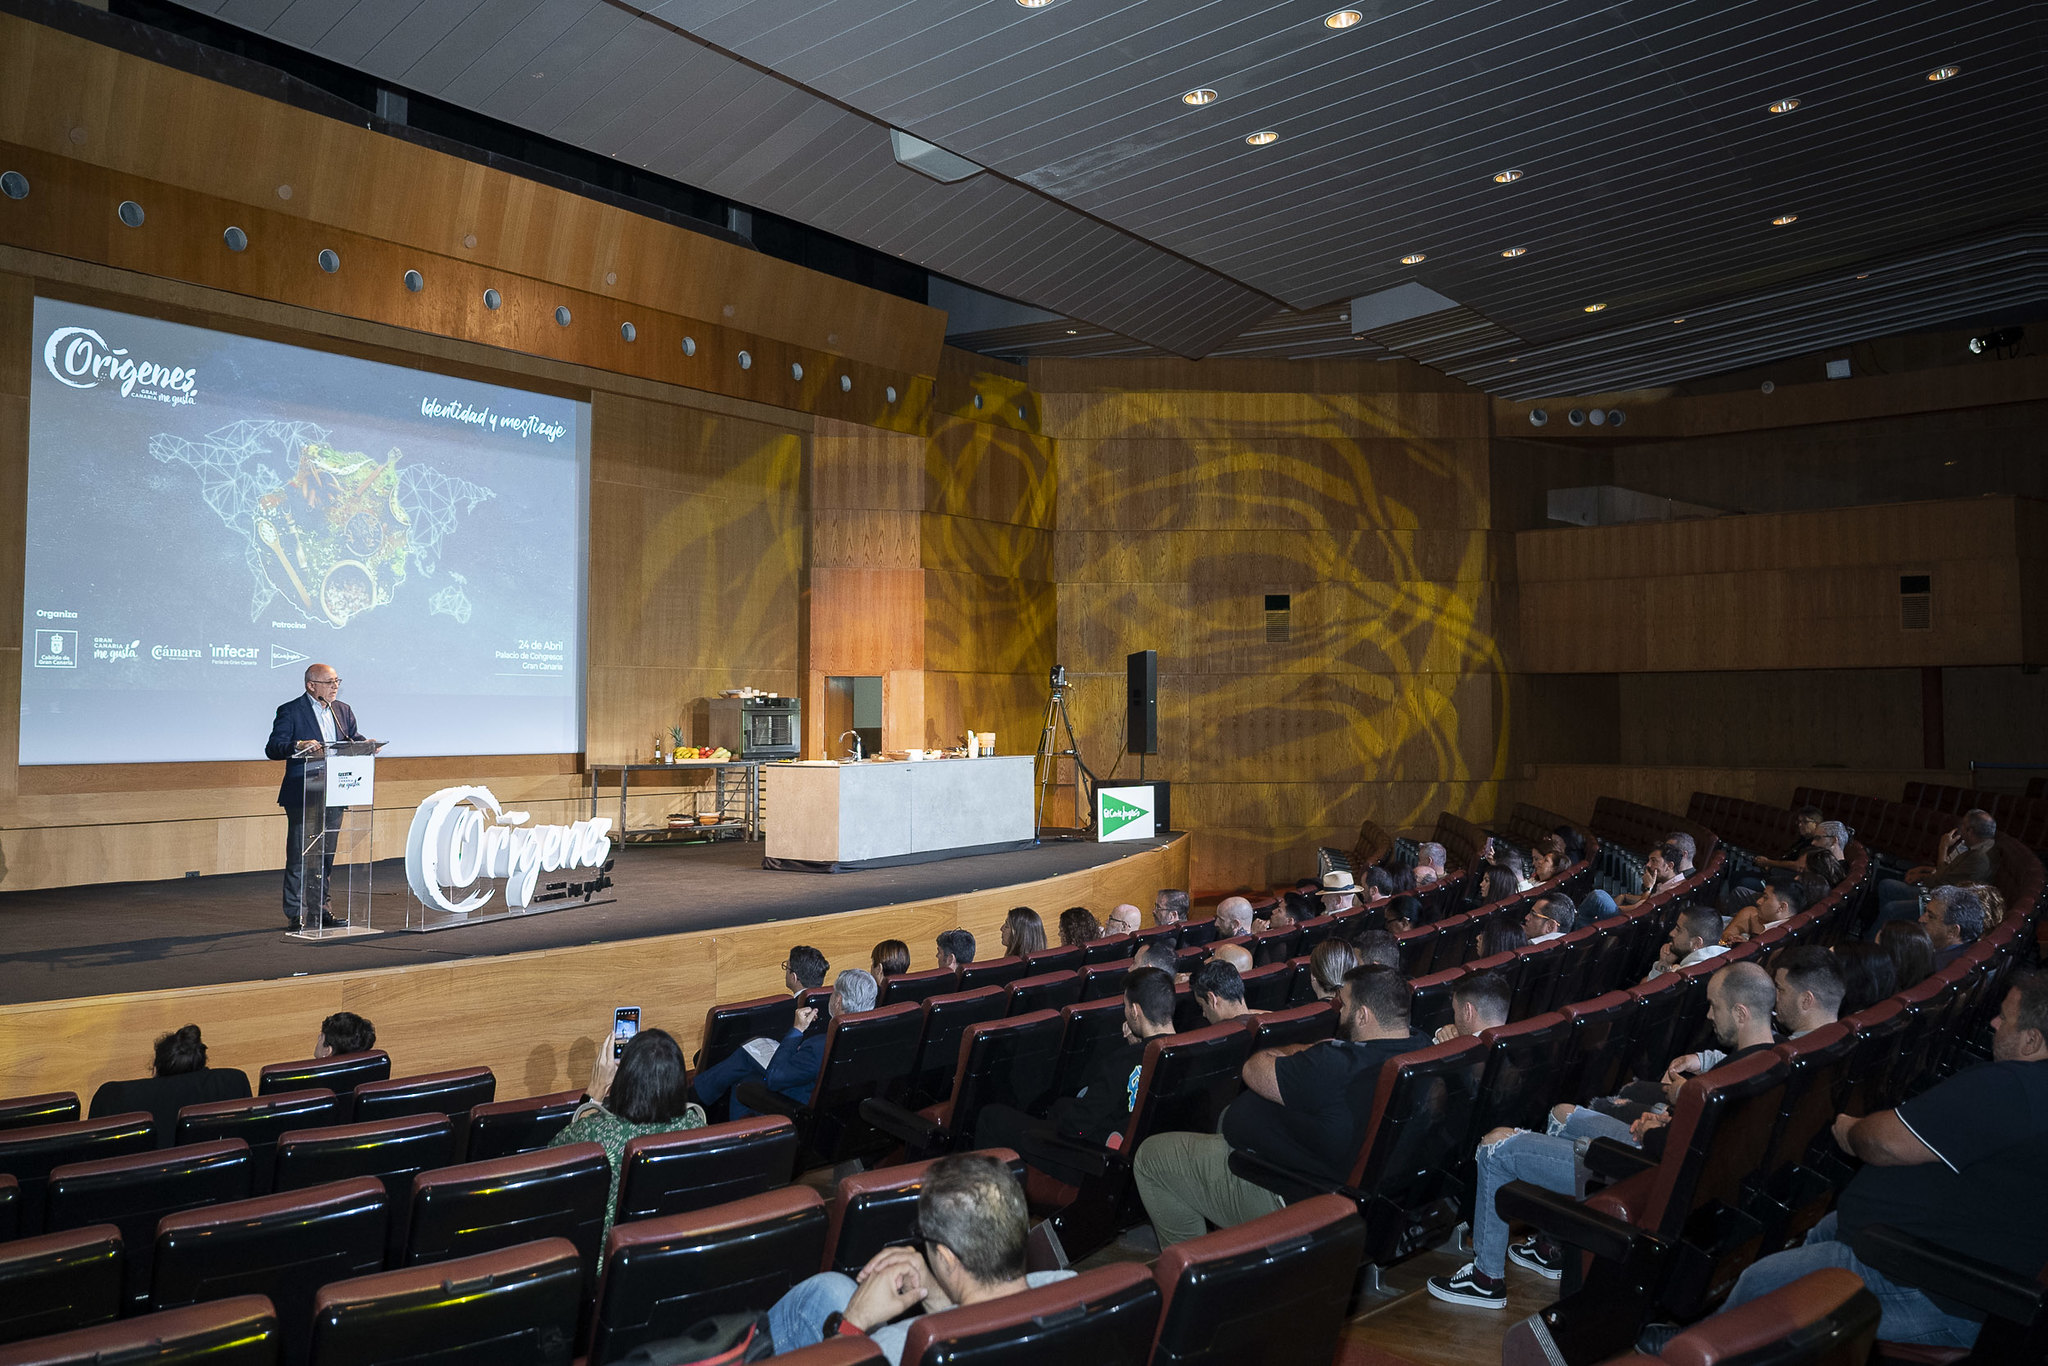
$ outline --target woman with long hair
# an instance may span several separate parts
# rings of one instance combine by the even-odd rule
[[[1103,937],[1103,929],[1091,911],[1084,907],[1074,906],[1061,913],[1057,924],[1061,946],[1081,946]]]
[[[1885,923],[1878,932],[1877,942],[1891,958],[1895,971],[1897,988],[1903,990],[1918,985],[1934,972],[1933,949],[1927,930],[1920,922],[1911,920],[1894,920]]]
[[[620,1187],[623,1149],[631,1138],[701,1127],[707,1122],[704,1111],[689,1100],[689,1076],[680,1047],[666,1030],[648,1027],[634,1036],[615,1059],[610,1034],[600,1036],[598,1052],[585,1102],[568,1125],[550,1141],[550,1148],[589,1140],[603,1147],[610,1167],[610,1188],[604,1215],[604,1229],[608,1233],[614,1218]]]
[[[1846,1016],[1887,998],[1898,990],[1897,972],[1891,956],[1885,947],[1874,943],[1856,942],[1835,945],[1831,950],[1842,970],[1846,985],[1845,995],[1838,1012],[1838,1016]]]
[[[1016,907],[1009,912],[1000,932],[1000,943],[1006,956],[1021,956],[1044,951],[1048,945],[1042,921],[1037,912],[1029,907]]]

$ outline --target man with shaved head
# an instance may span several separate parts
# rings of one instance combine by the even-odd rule
[[[1253,970],[1254,960],[1252,953],[1242,945],[1225,943],[1218,946],[1211,951],[1210,957],[1212,961],[1227,962],[1241,975]]]
[[[1240,896],[1230,896],[1218,903],[1215,914],[1217,938],[1230,938],[1250,932],[1253,918],[1253,906],[1247,898]]]
[[[345,806],[325,807],[325,849],[316,887],[306,888],[303,867],[307,836],[304,825],[306,759],[325,754],[329,745],[364,739],[351,708],[338,697],[341,681],[334,668],[324,663],[312,663],[305,670],[303,692],[277,708],[272,731],[264,749],[267,757],[288,764],[277,799],[287,818],[287,841],[283,888],[283,912],[288,928],[341,927],[347,922],[330,914],[328,892],[337,836]]]
[[[1133,903],[1120,903],[1112,910],[1105,925],[1105,935],[1127,934],[1134,932],[1142,927],[1142,910]]]
[[[1477,1186],[1472,1234],[1475,1259],[1452,1275],[1431,1277],[1426,1288],[1435,1299],[1498,1310],[1506,1305],[1505,1273],[1508,1260],[1551,1280],[1562,1276],[1562,1253],[1532,1238],[1510,1247],[1507,1222],[1495,1211],[1495,1194],[1510,1181],[1523,1180],[1559,1193],[1582,1194],[1587,1177],[1582,1153],[1594,1138],[1612,1138],[1660,1156],[1670,1110],[1700,1059],[1689,1054],[1674,1061],[1660,1080],[1665,1102],[1626,1121],[1607,1111],[1606,1101],[1587,1106],[1559,1105],[1553,1109],[1545,1134],[1510,1128],[1497,1128],[1483,1136],[1476,1152]],[[1773,1047],[1772,1019],[1778,996],[1775,982],[1761,967],[1743,961],[1717,971],[1708,983],[1709,1018],[1725,1064]]]

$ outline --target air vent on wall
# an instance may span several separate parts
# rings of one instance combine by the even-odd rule
[[[1290,624],[1291,594],[1266,594],[1265,599],[1265,621],[1266,641],[1270,644],[1284,644],[1290,641]]]
[[[1900,629],[1910,631],[1927,631],[1932,629],[1932,579],[1930,574],[1907,574],[1899,577],[1900,607]]]

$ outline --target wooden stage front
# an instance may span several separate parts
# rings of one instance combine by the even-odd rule
[[[426,935],[389,935],[312,945],[284,938],[275,872],[156,884],[133,884],[0,894],[0,1096],[75,1089],[84,1100],[103,1081],[147,1075],[154,1038],[187,1022],[201,1025],[213,1065],[245,1068],[310,1056],[320,1019],[341,1009],[372,1019],[399,1076],[483,1063],[495,1070],[501,1100],[583,1086],[616,1005],[641,1005],[645,1024],[674,1032],[687,1053],[697,1047],[707,1006],[780,990],[787,947],[804,942],[822,950],[835,968],[865,967],[878,940],[904,939],[917,969],[931,966],[934,936],[954,927],[969,929],[991,957],[1005,912],[1028,904],[1052,925],[1061,909],[1083,904],[1101,915],[1122,900],[1148,906],[1156,889],[1187,886],[1186,837],[1126,844],[1052,843],[1027,851],[834,876],[762,870],[759,844],[630,848],[619,859],[614,903]],[[378,886],[403,887],[396,865],[378,865]]]

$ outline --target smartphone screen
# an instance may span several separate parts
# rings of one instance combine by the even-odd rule
[[[612,1045],[615,1058],[622,1054],[626,1043],[638,1033],[641,1011],[640,1007],[617,1007],[614,1013],[613,1036]]]

